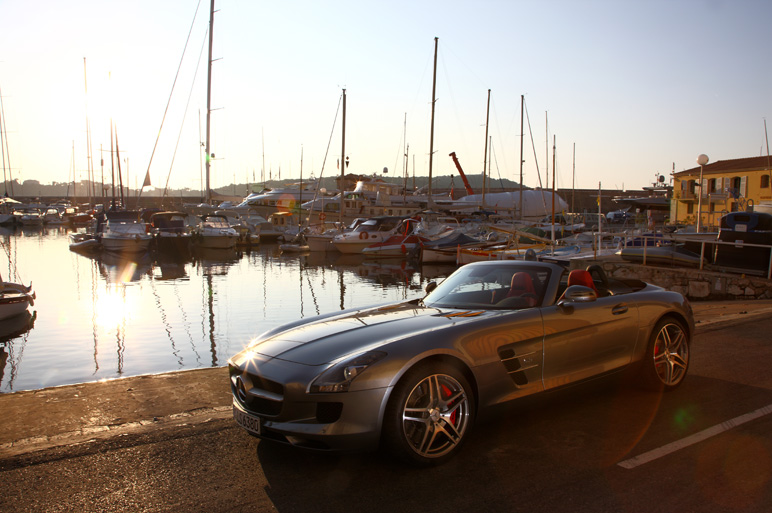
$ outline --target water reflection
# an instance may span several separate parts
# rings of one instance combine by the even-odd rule
[[[184,258],[152,254],[128,257],[106,253],[88,256],[68,251],[68,229],[58,228],[32,231],[18,230],[0,234],[4,239],[20,274],[35,280],[37,320],[22,336],[0,326],[0,333],[9,334],[5,351],[8,369],[0,379],[0,393],[132,375],[223,365],[254,336],[285,322],[347,308],[420,297],[426,282],[448,275],[454,267],[438,266],[429,268],[407,260],[375,260],[356,255],[313,253],[282,254],[277,244],[264,244],[245,250],[196,250]]]
[[[24,353],[24,349],[26,345],[28,332],[33,329],[37,313],[27,311],[19,315],[6,319],[0,320],[0,383],[5,379],[6,366],[10,367],[8,380],[12,382],[16,375]],[[20,339],[20,344],[12,344],[9,342],[15,339]]]

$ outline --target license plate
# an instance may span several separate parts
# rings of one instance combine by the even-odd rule
[[[261,434],[261,419],[247,414],[234,406],[233,409],[233,415],[236,422],[243,428],[252,433],[259,435]]]

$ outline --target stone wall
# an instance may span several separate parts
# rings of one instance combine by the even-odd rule
[[[601,264],[609,277],[622,278],[632,278],[657,285],[669,290],[677,291],[694,300],[768,299],[772,299],[772,282],[765,277],[685,268],[654,266],[646,266],[620,261],[607,261],[584,262],[588,265],[594,263]]]

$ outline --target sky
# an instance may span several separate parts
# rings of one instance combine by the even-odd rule
[[[455,151],[467,176],[482,174],[486,160],[492,177],[520,181],[519,157],[523,140],[523,183],[529,187],[551,186],[554,172],[558,187],[633,190],[652,185],[658,176],[693,168],[700,153],[714,161],[768,154],[764,120],[772,122],[771,5],[770,0],[485,0],[467,1],[217,0],[215,5],[211,99],[210,187],[275,179],[337,176],[343,141],[341,96],[346,89],[345,150],[349,172],[398,179],[429,174],[434,49],[438,37],[432,176],[458,175],[449,153]],[[24,0],[0,0],[0,87],[4,125],[5,177],[49,183],[87,179],[90,157],[95,178],[110,183],[120,163],[123,183],[138,188],[148,173],[153,187],[200,189],[205,181],[202,143],[205,138],[209,0]],[[111,125],[119,154],[111,168]]]

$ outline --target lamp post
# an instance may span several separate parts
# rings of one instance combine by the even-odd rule
[[[701,222],[701,217],[702,211],[701,207],[703,191],[703,166],[707,164],[709,160],[708,156],[704,154],[700,154],[697,158],[697,163],[699,164],[700,168],[699,188],[698,205],[697,219],[696,232],[700,234]]]

